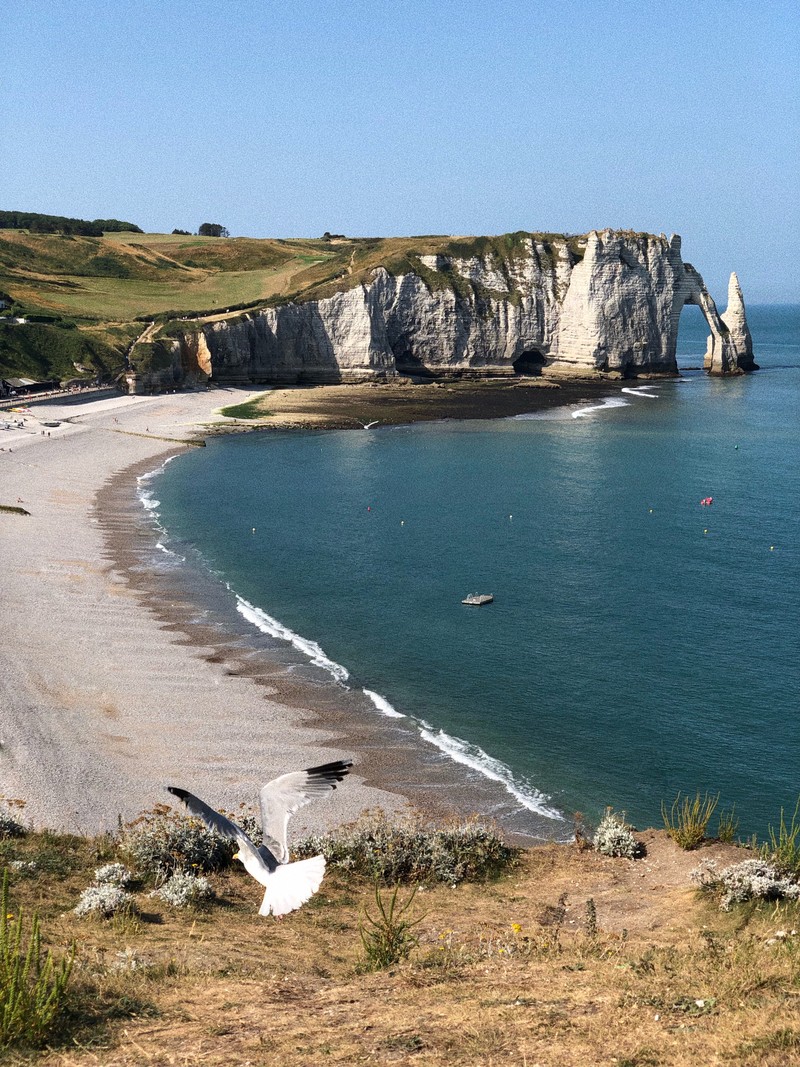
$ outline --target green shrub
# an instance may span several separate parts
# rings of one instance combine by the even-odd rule
[[[705,838],[708,824],[719,801],[719,794],[713,797],[706,793],[702,798],[698,790],[694,799],[678,793],[669,811],[663,801],[661,807],[663,820],[668,834],[683,850],[691,850],[699,846]]]
[[[83,865],[82,851],[83,843],[82,838],[69,834],[58,834],[50,830],[45,830],[36,834],[33,840],[33,849],[28,851],[27,855],[40,873],[52,875],[62,878]]]
[[[720,842],[725,843],[733,843],[739,826],[739,819],[735,813],[735,804],[731,806],[730,811],[724,810],[720,813],[718,827],[717,837]]]
[[[779,827],[777,834],[771,825],[769,829],[769,843],[765,843],[762,847],[762,857],[769,860],[784,873],[795,875],[800,874],[800,823],[798,816],[800,809],[800,799],[799,797],[790,824],[786,824],[783,808],[781,810]]]
[[[466,881],[478,881],[494,876],[513,863],[519,851],[506,845],[495,830],[477,821],[471,821],[442,828],[428,828],[414,821],[391,822],[381,814],[327,834],[313,834],[299,841],[292,850],[296,858],[305,858],[322,853],[331,866],[389,884],[431,882],[442,882],[454,885]]]
[[[408,958],[411,952],[418,944],[418,938],[412,931],[424,917],[411,920],[406,917],[417,891],[416,886],[406,901],[398,905],[399,886],[396,886],[386,902],[383,898],[376,882],[375,893],[377,913],[373,918],[365,908],[363,914],[364,921],[358,926],[365,954],[362,970],[372,971],[382,969]]]
[[[158,805],[151,811],[146,813],[125,828],[120,844],[122,849],[140,873],[162,882],[178,871],[205,872],[227,868],[232,862],[235,845],[207,828],[199,821],[176,813],[166,805]]]
[[[8,888],[8,872],[5,870],[0,895],[0,1048],[22,1042],[32,1045],[40,1044],[50,1033],[64,1005],[74,957],[74,944],[68,956],[56,966],[49,951],[43,958],[38,913],[34,912],[31,925],[31,930],[26,946],[23,934],[23,915],[21,910],[15,918],[11,915]]]
[[[23,825],[9,813],[4,811],[0,811],[0,839],[7,838],[17,838],[25,835],[26,831]]]

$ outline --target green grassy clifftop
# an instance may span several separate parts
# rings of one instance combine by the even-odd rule
[[[98,237],[4,229],[0,231],[0,298],[6,297],[6,307],[0,307],[0,376],[59,377],[101,376],[106,379],[123,370],[126,352],[147,321],[156,320],[166,335],[173,320],[216,318],[240,309],[321,299],[370,281],[374,270],[381,266],[391,274],[418,273],[431,290],[449,288],[468,298],[475,286],[458,274],[424,264],[423,256],[488,259],[506,281],[510,298],[515,299],[512,264],[527,255],[533,237],[547,259],[556,254],[553,246],[567,244],[574,260],[581,259],[586,238],[522,232],[490,237],[421,236],[404,238],[262,239],[112,232]]]

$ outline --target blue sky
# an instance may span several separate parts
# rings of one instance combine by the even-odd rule
[[[256,0],[14,0],[0,19],[0,97],[3,119],[0,165],[0,207],[84,217],[125,217],[147,230],[195,229],[203,221],[221,222],[236,236],[318,236],[326,230],[356,236],[434,233],[479,234],[523,229],[580,232],[607,226],[682,234],[684,256],[702,272],[715,298],[724,305],[728,272],[736,269],[749,302],[800,301],[800,5],[794,0],[601,0],[502,0],[288,1]]]

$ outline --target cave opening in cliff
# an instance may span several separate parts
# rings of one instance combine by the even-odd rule
[[[513,363],[513,369],[516,374],[522,376],[535,376],[540,375],[546,360],[544,355],[540,349],[532,348],[523,352]]]
[[[676,354],[678,371],[703,369],[707,341],[709,334],[709,328],[701,306],[694,304],[685,304],[681,311],[678,327]]]

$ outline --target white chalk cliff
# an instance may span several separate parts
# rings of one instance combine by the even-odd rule
[[[727,311],[721,317],[698,272],[681,258],[681,238],[602,230],[580,238],[525,235],[507,256],[494,251],[468,257],[446,254],[407,256],[413,268],[398,274],[378,266],[367,280],[322,299],[287,303],[186,326],[186,332],[169,342],[173,380],[202,379],[210,374],[217,381],[275,383],[360,381],[404,375],[510,375],[521,373],[584,377],[675,376],[679,314],[686,303],[700,305],[710,330],[705,367],[710,374],[733,375],[756,369],[741,291],[735,274],[731,276]]]

